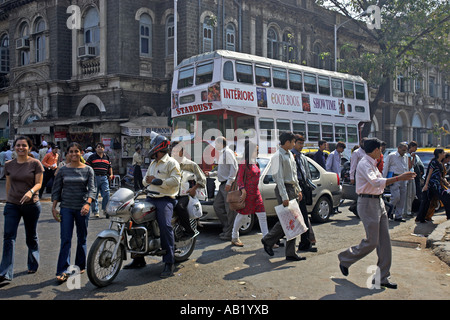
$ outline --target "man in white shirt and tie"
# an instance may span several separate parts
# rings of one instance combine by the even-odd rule
[[[349,267],[353,264],[366,256],[376,249],[378,258],[377,265],[378,269],[375,275],[375,283],[387,288],[396,289],[398,285],[389,281],[392,254],[387,213],[385,207],[382,197],[383,192],[386,186],[395,183],[414,179],[416,173],[407,171],[397,176],[389,178],[383,178],[377,167],[377,160],[381,154],[381,141],[376,138],[369,138],[364,142],[364,147],[366,154],[357,166],[356,173],[356,192],[358,196],[357,210],[366,232],[366,238],[361,241],[359,245],[354,246],[342,252],[338,256],[340,270],[345,277],[349,274]]]
[[[398,176],[403,173],[408,171],[408,160],[406,154],[408,147],[406,143],[402,142],[398,147],[397,151],[389,154],[389,155],[385,161],[383,171],[383,177],[394,177]],[[406,184],[404,181],[398,181],[393,184],[390,188],[391,195],[390,202],[394,207],[394,220],[400,222],[406,222],[402,217],[406,197],[407,193]]]

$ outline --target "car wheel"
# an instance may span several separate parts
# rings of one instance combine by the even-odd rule
[[[239,234],[242,235],[248,234],[253,228],[255,221],[255,214],[248,214],[250,215],[246,215],[246,216],[243,220],[243,224],[239,230]]]
[[[316,204],[312,213],[311,214],[312,220],[315,222],[323,223],[329,220],[331,214],[333,209],[331,201],[327,196],[323,196],[321,197],[320,197]]]

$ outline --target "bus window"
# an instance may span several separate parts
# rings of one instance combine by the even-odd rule
[[[345,98],[349,98],[354,99],[354,93],[353,82],[351,81],[345,81],[344,79],[344,90]]]
[[[317,93],[317,80],[315,75],[313,74],[309,74],[305,73],[304,78],[304,82],[305,90],[306,92]]]
[[[255,66],[255,70],[256,84],[262,86],[268,87],[271,86],[271,78],[270,69],[269,67],[261,66]]]
[[[364,84],[360,83],[355,83],[356,95],[356,99],[363,100],[365,100],[365,95]]]
[[[306,138],[306,125],[304,121],[295,121],[294,119],[293,124],[293,133],[295,134],[299,134]]]
[[[272,130],[275,129],[274,122],[274,120],[272,119],[264,118],[260,118],[259,122],[260,130],[260,134],[261,134],[260,138],[268,141],[272,139]]]
[[[328,142],[332,142],[334,141],[333,132],[333,124],[331,123],[322,123],[321,128],[322,126],[322,139]]]
[[[335,124],[335,141],[341,141],[346,142],[346,134],[345,125],[343,124]]]
[[[273,68],[273,83],[274,87],[287,89],[287,73],[285,69]]]
[[[177,117],[173,119],[173,127],[174,131],[179,129],[181,130],[182,129],[186,130],[190,133],[194,133],[194,129],[195,115],[187,115],[185,116]]]
[[[290,121],[288,120],[281,119],[277,119],[277,123],[278,135],[279,135],[284,132],[290,132],[291,130],[290,125]]]
[[[355,112],[357,112],[364,113],[365,111],[365,107],[363,106],[355,106]]]
[[[332,79],[331,82],[332,92],[332,96],[335,97],[341,97],[343,96],[342,85],[342,81],[338,79]],[[338,141],[340,140],[335,140]]]
[[[348,125],[347,128],[347,141],[350,143],[358,143],[357,125]]]
[[[289,71],[289,86],[291,90],[295,90],[302,91],[302,76],[300,72],[293,71]]]
[[[178,85],[178,89],[179,89],[192,86],[193,85],[194,75],[194,70],[193,66],[191,66],[186,68],[180,69],[179,74]]]
[[[224,63],[223,70],[223,79],[229,81],[234,81],[234,72],[233,65],[232,61],[227,61]]]
[[[319,89],[319,93],[322,94],[326,95],[330,95],[330,85],[329,78],[327,77],[321,76],[320,75],[318,79]]]
[[[319,141],[320,139],[320,126],[318,122],[308,122],[307,127],[308,125],[308,140],[311,141]]]
[[[196,85],[199,85],[204,83],[208,83],[212,81],[213,73],[213,61],[207,61],[209,62],[202,63],[197,65],[196,70]]]
[[[255,128],[255,117],[253,116],[240,116],[236,118],[236,130],[241,132],[238,134],[242,134],[246,136],[246,137],[253,138],[256,133]],[[238,139],[240,138],[238,135]]]
[[[203,137],[207,139],[213,140],[218,137],[216,136],[211,136],[207,137],[204,135],[207,130],[212,128],[213,129],[218,128],[218,116],[216,115],[199,114],[198,117],[198,122],[201,122],[201,129],[202,129],[201,133],[201,137]]]
[[[236,62],[236,69],[237,81],[239,82],[253,84],[253,74],[252,65],[247,63],[240,62]]]

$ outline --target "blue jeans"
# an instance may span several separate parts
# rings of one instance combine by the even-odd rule
[[[163,262],[168,263],[174,263],[174,236],[172,224],[173,211],[177,201],[169,197],[165,197],[157,198],[147,197],[146,200],[156,206],[156,216],[160,231],[161,248],[167,252],[163,257]]]
[[[9,280],[13,280],[14,255],[18,226],[22,217],[23,217],[26,237],[26,244],[28,248],[28,258],[27,260],[28,270],[35,271],[39,268],[39,242],[37,232],[37,223],[42,209],[39,201],[34,204],[18,205],[10,203],[6,203],[4,210],[4,233],[3,254],[0,266],[0,275]]]
[[[95,178],[95,182],[97,190],[96,195],[93,201],[92,207],[92,211],[94,214],[99,212],[98,200],[98,196],[100,192],[103,199],[102,200],[102,206],[103,212],[105,209],[110,197],[110,193],[108,177],[106,176],[100,176],[96,175]]]
[[[60,236],[61,242],[59,255],[57,265],[57,270],[56,275],[60,275],[66,271],[70,265],[70,257],[72,238],[74,225],[76,225],[77,239],[77,247],[76,251],[75,264],[82,270],[86,269],[87,246],[87,234],[89,215],[82,216],[79,210],[65,208],[61,208],[60,213],[61,217],[60,230]]]

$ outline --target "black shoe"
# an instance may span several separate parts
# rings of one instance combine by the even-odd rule
[[[160,275],[161,278],[167,278],[173,276],[174,265],[171,263],[166,263],[163,271]]]
[[[317,248],[312,247],[312,245],[299,245],[298,248],[297,252],[303,251],[306,252],[317,252]]]
[[[286,256],[286,260],[291,261],[297,261],[306,260],[306,257],[301,257],[297,255],[293,255],[295,256]]]
[[[396,283],[390,282],[389,281],[385,283],[381,283],[380,286],[381,287],[383,287],[391,289],[397,289],[397,287],[398,287]],[[376,281],[372,280],[372,284],[375,284],[375,282]]]
[[[193,232],[188,232],[184,231],[182,236],[179,239],[179,241],[185,241],[190,239],[195,236],[195,232],[191,231]]]
[[[402,218],[395,218],[394,221],[399,222],[406,222],[406,220]]]
[[[136,269],[145,267],[146,263],[144,258],[142,257],[138,258],[134,258],[132,262],[123,267],[125,269]]]
[[[348,267],[346,267],[341,264],[339,264],[339,269],[340,267],[341,272],[344,276],[348,276],[349,272]]]
[[[274,254],[272,246],[267,245],[265,241],[262,238],[261,241],[264,247],[265,252],[270,256],[274,256]]]

